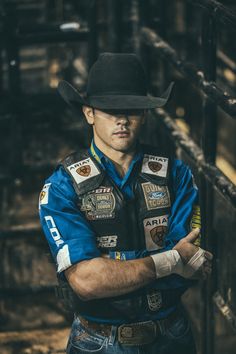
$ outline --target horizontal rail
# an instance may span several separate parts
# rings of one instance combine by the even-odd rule
[[[165,128],[168,132],[176,146],[182,148],[193,160],[196,164],[199,170],[201,170],[205,177],[226,197],[231,203],[236,208],[236,187],[217,167],[206,162],[204,158],[203,152],[197,144],[185,133],[179,128],[174,120],[162,109],[156,109],[153,114],[157,114]]]
[[[1,287],[0,290],[0,298],[4,298],[8,296],[14,297],[27,295],[31,294],[48,293],[55,293],[55,286],[57,285],[55,282],[55,285],[43,285],[34,286],[14,287],[5,288]]]
[[[168,61],[180,72],[193,84],[200,88],[214,103],[218,105],[227,113],[234,118],[236,117],[236,97],[231,96],[222,90],[217,86],[215,82],[210,82],[206,80],[203,71],[199,70],[195,67],[191,63],[183,61],[179,58],[176,51],[155,32],[149,28],[143,27],[141,31],[141,39],[144,44],[149,46],[160,53],[162,57]]]
[[[6,27],[4,32],[1,32],[0,36],[2,41],[9,41],[13,36],[18,44],[19,45],[24,45],[44,43],[65,42],[72,41],[70,42],[77,41],[84,41],[88,40],[89,30],[87,27],[83,28],[79,28],[79,23],[76,28],[76,23],[69,23],[67,24],[62,24],[46,26],[44,25],[39,25],[35,27],[20,27],[16,33],[12,32],[8,32]]]
[[[29,223],[18,225],[13,225],[9,226],[1,227],[0,232],[0,240],[3,239],[5,239],[11,237],[15,237],[19,238],[21,236],[27,237],[28,236],[32,236],[33,234],[37,234],[41,232],[42,230],[39,221],[38,221],[34,223]]]
[[[218,22],[220,22],[224,24],[231,29],[232,29],[236,30],[236,13],[232,12],[232,10],[228,7],[226,7],[219,2],[215,0],[187,0],[193,4],[203,8],[209,11],[211,16],[215,18]]]

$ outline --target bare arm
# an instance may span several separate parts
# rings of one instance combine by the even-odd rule
[[[150,282],[156,279],[155,267],[153,260],[149,257],[134,260],[124,261],[103,258],[101,257],[90,260],[83,261],[74,265],[66,270],[65,274],[72,288],[78,296],[85,300],[89,300],[97,298],[102,298],[116,296],[128,293],[144,286]]]
[[[91,259],[91,260],[82,261],[65,270],[65,274],[71,286],[77,295],[84,300],[117,296],[131,292],[140,288],[160,277],[168,275],[172,273],[176,273],[184,276],[185,267],[188,267],[188,261],[197,253],[198,249],[193,243],[198,236],[199,230],[195,229],[177,244],[174,251],[168,251],[149,257],[126,261],[114,260],[101,257]],[[174,256],[173,252],[177,253],[178,257]],[[183,266],[183,261],[187,265]],[[210,262],[208,267],[211,267]]]

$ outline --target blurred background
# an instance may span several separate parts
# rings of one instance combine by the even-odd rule
[[[154,95],[161,93],[173,79],[176,83],[173,95],[165,110],[159,109],[151,111],[141,141],[154,145],[161,144],[164,149],[187,162],[191,167],[200,190],[202,217],[202,244],[215,254],[213,275],[207,283],[202,283],[185,293],[183,300],[191,319],[199,354],[235,354],[236,342],[236,265],[234,260],[236,252],[236,120],[236,4],[234,0],[54,0],[2,0],[0,6],[0,235],[0,354],[27,354],[64,353],[72,317],[55,296],[56,275],[38,219],[38,196],[46,177],[52,173],[57,163],[69,153],[83,147],[89,146],[91,133],[83,118],[76,115],[66,106],[56,90],[59,80],[66,79],[84,93],[88,70],[99,54],[104,51],[137,53],[143,61],[148,78],[149,92]]]

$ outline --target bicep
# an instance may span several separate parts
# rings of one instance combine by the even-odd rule
[[[67,195],[65,192],[59,185],[52,183],[48,191],[48,199],[46,203],[40,205],[40,218],[43,230],[48,242],[53,256],[57,265],[57,270],[59,273],[79,262],[87,259],[91,259],[100,255],[100,253],[96,246],[96,238],[95,234],[86,220],[78,208],[72,194],[74,192],[69,189]]]

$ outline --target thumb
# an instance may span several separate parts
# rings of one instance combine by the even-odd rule
[[[190,232],[184,239],[186,239],[184,240],[191,243],[195,243],[193,242],[198,238],[200,233],[200,229],[198,228],[196,228]]]

